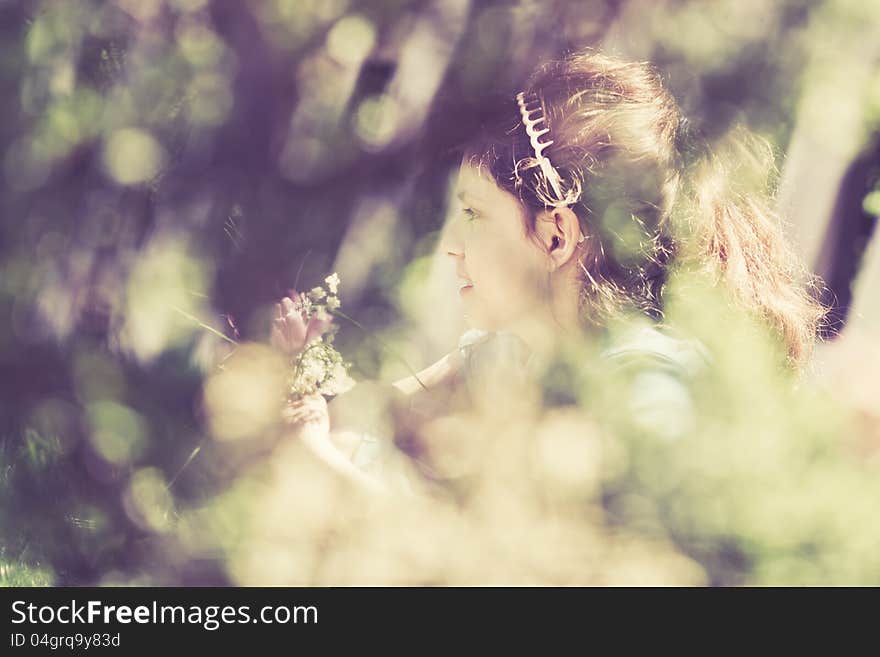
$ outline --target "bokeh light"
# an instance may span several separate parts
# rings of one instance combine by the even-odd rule
[[[0,585],[485,585],[783,585],[880,583],[880,526],[874,518],[880,493],[880,232],[880,7],[856,0],[549,2],[218,0],[11,0],[0,4],[0,186],[0,305],[10,321],[0,326]],[[761,321],[741,312],[705,272],[676,267],[664,289],[664,321],[700,341],[707,352],[690,360],[667,342],[647,345],[657,358],[615,360],[612,346],[651,342],[645,322],[626,317],[597,337],[540,336],[552,347],[525,378],[507,344],[478,350],[466,382],[422,389],[467,331],[453,265],[440,246],[456,211],[453,189],[463,143],[502,110],[538,62],[589,46],[652,62],[698,131],[712,141],[741,123],[770,143],[762,157],[738,160],[725,183],[740,194],[770,186],[794,249],[827,286],[822,298],[833,310],[812,361],[798,376],[785,369],[786,349]],[[267,343],[276,303],[291,292],[312,290],[332,271],[341,279],[335,343],[359,385],[329,402],[337,449],[386,487],[380,495],[325,467],[303,438],[280,421],[289,362]],[[647,247],[637,215],[624,203],[613,203],[592,219],[620,263],[637,263]]]

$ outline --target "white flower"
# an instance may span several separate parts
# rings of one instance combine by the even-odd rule
[[[329,379],[326,391],[327,394],[337,395],[346,392],[352,388],[356,382],[349,375],[345,366],[342,362],[336,362],[329,374]]]
[[[325,282],[329,289],[331,294],[335,295],[337,293],[340,280],[337,273],[335,272],[329,276],[325,278]]]
[[[355,385],[355,380],[347,373],[351,364],[346,362],[332,344],[337,328],[333,323],[332,312],[342,306],[337,294],[340,280],[338,274],[334,273],[324,279],[325,286],[314,287],[307,293],[299,293],[297,306],[303,326],[298,326],[302,335],[296,351],[292,353],[291,369],[287,383],[287,399],[300,398],[311,394],[336,395],[345,392]]]

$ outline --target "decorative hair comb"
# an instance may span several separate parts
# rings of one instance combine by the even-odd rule
[[[541,137],[548,134],[550,130],[547,124],[542,102],[536,93],[530,91],[528,95],[524,92],[519,92],[516,97],[524,125],[536,158],[546,179],[551,185],[559,203],[565,207],[571,203],[562,190],[561,177],[547,156],[543,154],[544,150],[554,143],[552,139],[541,141]],[[583,242],[586,238],[582,233],[578,243]]]

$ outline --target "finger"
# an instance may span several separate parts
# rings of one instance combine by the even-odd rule
[[[276,313],[278,319],[283,319],[283,312],[282,307],[280,303],[276,303],[275,305]]]
[[[270,343],[277,348],[284,350],[286,349],[286,341],[280,326],[277,324],[272,327],[270,334]],[[282,322],[283,320],[276,319],[275,322]]]
[[[285,422],[290,425],[299,425],[318,424],[321,420],[320,414],[308,409],[287,407],[282,412],[282,417]]]
[[[284,315],[289,316],[295,313],[296,311],[295,305],[291,299],[286,296],[282,301],[284,311]]]
[[[295,313],[291,313],[282,318],[279,323],[280,328],[287,343],[292,348],[295,343],[294,336],[294,323],[297,321],[298,317]]]

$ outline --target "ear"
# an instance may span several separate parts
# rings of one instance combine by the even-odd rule
[[[548,256],[548,270],[552,272],[569,262],[577,253],[579,240],[582,234],[578,217],[568,206],[542,211],[536,218],[536,236],[542,249]]]

